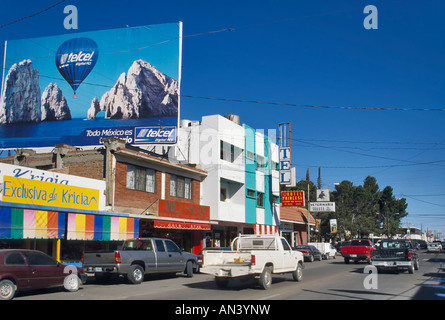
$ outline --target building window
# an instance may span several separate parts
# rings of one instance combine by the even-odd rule
[[[258,192],[257,193],[257,207],[264,208],[264,193]]]
[[[247,197],[254,198],[256,198],[256,194],[255,190],[249,189],[247,189]]]
[[[220,159],[223,160],[228,161],[232,163],[235,161],[235,146],[221,140],[220,141]]]
[[[127,176],[126,187],[129,189],[155,193],[155,170],[140,167],[132,165],[127,165]]]
[[[280,196],[276,195],[272,195],[273,204],[274,203],[280,203]]]
[[[256,156],[257,160],[257,170],[260,170],[265,167],[264,158],[264,157],[258,155]]]
[[[192,199],[192,181],[190,178],[186,178],[174,175],[170,175],[170,196],[188,199]]]
[[[254,161],[255,160],[255,156],[253,152],[249,151],[246,151],[246,154],[247,158]]]
[[[222,187],[220,189],[220,201],[226,201],[227,197],[227,189]]]

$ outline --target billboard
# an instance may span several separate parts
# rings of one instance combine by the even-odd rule
[[[49,147],[62,143],[76,146],[99,145],[102,138],[115,137],[124,139],[131,144],[175,144],[177,140],[180,105],[179,101],[181,72],[182,22],[174,23],[71,34],[22,40],[6,41],[5,46],[5,55],[0,106],[0,148],[7,149],[30,147]]]

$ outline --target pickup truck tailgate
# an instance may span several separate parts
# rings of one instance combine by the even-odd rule
[[[389,261],[394,260],[394,261],[399,260],[408,260],[408,250],[402,249],[395,250],[393,249],[384,250],[380,249],[382,250],[374,250],[372,253],[372,258],[374,261],[381,260]]]
[[[203,265],[200,272],[217,276],[222,276],[235,277],[248,274],[252,264],[252,256],[250,252],[228,251],[209,251],[204,252],[203,259]]]
[[[84,267],[91,266],[104,266],[116,264],[115,251],[95,251],[93,252],[85,252],[83,256],[83,265]]]

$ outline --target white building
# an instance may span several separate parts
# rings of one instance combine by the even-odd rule
[[[276,233],[279,225],[279,196],[280,192],[278,164],[279,160],[278,146],[275,142],[275,129],[260,130],[256,130],[245,124],[240,125],[238,116],[224,117],[219,115],[203,116],[202,122],[182,120],[177,147],[171,149],[169,156],[181,161],[196,165],[200,168],[207,171],[208,175],[202,183],[201,192],[201,203],[210,207],[210,215],[213,231],[206,236],[210,239],[214,242],[206,245],[221,246],[229,246],[231,240],[240,233]]]

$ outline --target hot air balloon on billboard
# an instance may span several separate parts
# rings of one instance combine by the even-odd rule
[[[58,49],[55,60],[59,72],[70,85],[74,92],[74,97],[76,97],[76,91],[80,85],[90,73],[94,67],[98,59],[99,54],[99,50],[96,42],[88,38],[74,38],[63,43]]]

